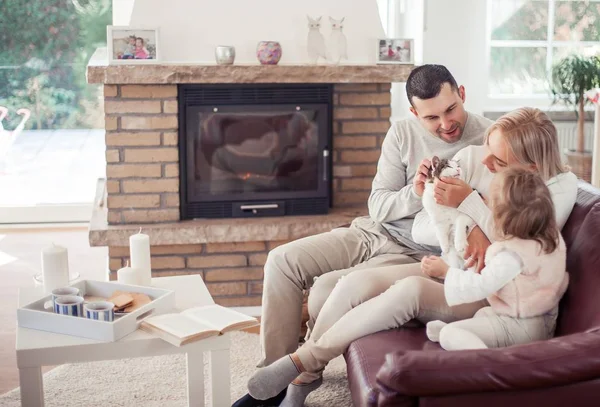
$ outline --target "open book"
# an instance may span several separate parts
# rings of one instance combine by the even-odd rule
[[[191,308],[180,313],[159,315],[145,318],[140,325],[140,329],[158,336],[166,341],[171,343],[176,346],[181,346],[191,342],[218,335],[231,331],[245,329],[259,324],[257,319],[219,305],[213,305]]]

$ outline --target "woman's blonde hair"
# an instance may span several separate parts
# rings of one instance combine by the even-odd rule
[[[493,217],[496,229],[501,234],[500,238],[505,239],[513,237],[528,240],[534,240],[539,242],[544,252],[550,253],[557,249],[559,234],[559,230],[556,222],[554,206],[549,190],[539,174],[529,170],[518,168],[510,168],[497,174],[494,182],[496,187],[493,191],[492,198]]]
[[[524,165],[534,165],[544,181],[569,170],[562,164],[556,127],[545,113],[536,108],[524,107],[512,111],[502,116],[487,130],[485,139],[487,145],[489,136],[494,130],[499,130],[511,151],[519,162]]]

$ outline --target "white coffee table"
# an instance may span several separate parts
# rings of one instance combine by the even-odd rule
[[[204,406],[204,380],[203,353],[208,351],[211,380],[212,407],[231,406],[229,361],[230,335],[226,334],[191,343],[182,347],[176,347],[139,329],[117,342],[101,342],[94,340],[18,327],[16,338],[16,355],[20,379],[21,405],[28,407],[44,407],[43,383],[41,367],[73,363],[186,353],[187,361],[187,390],[189,406]],[[176,295],[176,308],[182,309],[215,303],[200,276],[196,275],[156,278],[152,280],[152,286],[174,290]],[[41,288],[19,291],[19,307],[43,296]]]

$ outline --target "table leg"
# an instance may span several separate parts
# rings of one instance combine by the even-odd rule
[[[216,350],[210,351],[210,371],[211,377],[212,407],[216,407],[231,406],[230,381],[230,353],[228,348],[224,350]]]
[[[187,364],[187,382],[188,404],[189,407],[205,406],[204,387],[204,370],[203,351],[192,350],[186,354]]]
[[[32,367],[30,368],[20,368],[19,371],[20,384],[21,404],[22,407],[44,407],[43,382],[41,367]]]

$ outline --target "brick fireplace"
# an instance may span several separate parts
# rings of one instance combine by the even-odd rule
[[[92,59],[88,67],[88,82],[104,84],[106,143],[106,180],[99,180],[95,208],[90,227],[90,245],[95,246],[108,246],[110,279],[116,278],[116,270],[126,264],[129,254],[128,237],[142,228],[151,238],[153,276],[201,274],[217,303],[229,306],[260,305],[264,264],[268,251],[279,245],[298,238],[323,232],[350,222],[354,217],[366,213],[366,204],[380,151],[380,146],[389,127],[390,109],[390,83],[405,81],[413,66],[405,65],[289,66],[232,65],[228,66],[162,64],[130,66],[122,65],[108,66],[100,50]],[[199,219],[180,221],[180,194],[178,141],[178,85],[192,83],[333,83],[333,166],[332,207],[327,215],[224,219]]]

